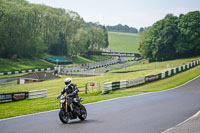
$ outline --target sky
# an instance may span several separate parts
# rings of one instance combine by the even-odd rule
[[[63,8],[67,10],[71,10],[76,12],[87,22],[98,22],[103,25],[111,25],[111,26],[119,24],[127,25],[138,29],[141,27],[147,27],[152,25],[157,21],[162,19],[167,15],[165,14],[171,13],[177,16],[181,14],[185,14],[191,11],[200,10],[200,0],[27,0],[31,3],[42,4],[58,8]]]

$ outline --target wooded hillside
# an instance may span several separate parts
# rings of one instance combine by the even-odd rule
[[[189,57],[200,55],[200,11],[194,11],[188,13],[184,15],[182,13],[179,17],[172,15],[174,14],[169,14],[163,19],[153,24],[153,26],[149,29],[141,33],[140,46],[139,51],[141,52],[142,56],[150,60],[151,61],[160,61],[174,59],[176,58]]]
[[[64,9],[53,8],[48,6],[35,4],[31,4],[24,0],[1,0],[0,3],[0,57],[5,58],[18,57],[16,58],[23,57],[30,58],[39,55],[43,53],[49,53],[55,55],[60,55],[73,57],[79,55],[83,56],[87,56],[87,51],[96,48],[108,47],[108,35],[106,30],[92,25],[90,27],[86,27],[85,21],[80,17],[78,13],[71,11],[67,11]]]

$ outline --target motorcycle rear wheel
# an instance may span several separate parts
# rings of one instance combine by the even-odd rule
[[[65,124],[67,124],[69,120],[69,117],[64,114],[66,113],[62,110],[60,110],[59,113],[59,117],[62,123],[63,122]]]
[[[80,105],[81,116],[80,114],[78,117],[79,119],[83,121],[84,120],[85,120],[87,116],[87,112],[86,108],[82,105]]]

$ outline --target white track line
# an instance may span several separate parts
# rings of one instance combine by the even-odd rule
[[[92,103],[84,104],[85,105],[89,105],[101,103],[115,100],[120,99],[131,97],[133,97],[138,96],[151,94],[163,92],[173,90],[183,86],[195,80],[200,77],[200,76],[198,76],[193,79],[189,81],[188,81],[185,83],[179,86],[165,90],[161,91],[152,92],[140,94],[131,96],[128,96],[116,98],[105,100],[100,101]],[[2,121],[14,119],[23,117],[35,115],[40,114],[52,112],[57,111],[60,109],[56,109],[54,110],[47,111],[36,113],[30,114],[19,116],[9,118],[3,119],[0,120],[0,123]]]
[[[199,115],[200,115],[200,111],[198,112],[184,121],[171,128],[168,129],[163,132],[160,133],[166,133],[171,130],[176,128],[186,123]]]

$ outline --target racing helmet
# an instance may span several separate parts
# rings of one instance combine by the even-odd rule
[[[70,78],[66,78],[65,81],[65,85],[69,86],[72,82],[72,79]]]

